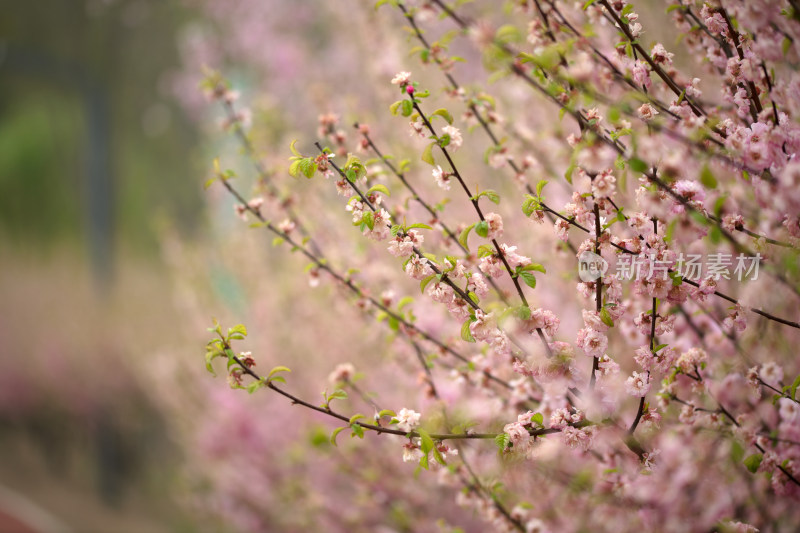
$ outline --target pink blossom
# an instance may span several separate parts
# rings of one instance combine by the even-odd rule
[[[396,257],[406,257],[412,254],[415,247],[419,247],[424,241],[424,236],[415,229],[411,229],[404,235],[400,234],[400,233],[390,240],[390,244],[388,249],[390,253]]]
[[[644,397],[650,389],[650,384],[649,375],[646,373],[641,373],[634,371],[632,375],[626,380],[625,387],[628,394],[638,397]]]
[[[363,234],[367,237],[373,240],[379,241],[387,239],[390,235],[391,221],[391,216],[384,208],[374,212],[373,219],[373,228],[366,227],[363,231]]]
[[[645,61],[641,60],[635,60],[632,71],[634,82],[638,85],[642,86],[648,89],[652,86],[652,81],[650,78],[648,65]]]
[[[508,435],[510,443],[513,445],[513,452],[525,453],[530,450],[531,444],[531,437],[527,429],[520,422],[515,422],[504,425],[503,431]]]
[[[499,245],[500,250],[511,268],[515,269],[520,266],[526,266],[531,263],[531,259],[516,253],[517,246],[509,246],[503,243]]]
[[[599,313],[595,311],[584,309],[582,312],[583,319],[586,327],[594,330],[600,332],[606,332],[608,329],[608,327],[602,320]]]
[[[616,178],[614,176],[611,170],[605,170],[596,176],[592,183],[592,191],[595,197],[600,198],[605,198],[613,196],[615,189]]]
[[[467,286],[468,290],[474,292],[478,296],[482,298],[488,295],[489,291],[489,287],[486,282],[484,277],[477,273],[472,273],[469,277]]]
[[[439,187],[445,190],[449,190],[451,181],[451,174],[442,170],[441,166],[437,165],[432,171],[433,176],[436,182]]]
[[[594,357],[599,357],[603,355],[608,346],[608,338],[602,333],[592,329],[586,329],[583,338],[583,342],[580,344],[587,356]]]
[[[485,215],[485,220],[488,224],[488,228],[487,239],[492,240],[497,239],[501,237],[503,233],[503,223],[502,219],[500,215],[496,213],[489,213]]]
[[[419,446],[410,442],[406,442],[403,447],[403,462],[418,462],[424,455],[421,450]]]
[[[604,377],[608,376],[617,375],[620,371],[620,366],[606,354],[598,359],[598,368],[599,376]]]
[[[580,428],[580,429],[570,426],[565,427],[562,431],[562,441],[569,447],[574,449],[578,448],[585,452],[586,452],[592,449],[594,445],[594,440],[597,433],[597,427],[593,425]]]
[[[410,432],[417,428],[419,425],[421,414],[412,410],[403,407],[397,414],[396,418],[398,422],[397,425],[399,429],[406,432]]]
[[[788,422],[796,424],[800,422],[800,404],[792,399],[784,397],[778,400],[780,418],[785,422]]]
[[[452,147],[453,151],[457,151],[460,146],[462,145],[463,141],[460,131],[456,128],[452,126],[448,125],[443,127],[442,131],[450,137],[450,142],[447,147]]]
[[[426,290],[427,293],[434,301],[445,304],[449,304],[454,297],[454,290],[448,284],[441,282],[437,282],[435,283],[430,283]]]
[[[430,266],[427,258],[416,255],[413,255],[405,267],[405,273],[415,280],[421,280],[426,277],[433,274],[433,271]]]
[[[557,237],[562,241],[567,242],[568,238],[568,232],[570,225],[567,221],[558,218],[555,222],[555,228]]]
[[[674,54],[667,51],[661,43],[656,43],[653,47],[651,51],[651,57],[653,61],[657,64],[661,65],[662,67],[671,65]]]
[[[406,86],[410,80],[411,73],[406,71],[401,71],[396,74],[391,81],[392,84],[401,86],[402,87]]]
[[[762,365],[758,374],[762,381],[775,387],[779,387],[784,375],[783,369],[774,362],[770,361]]]
[[[487,277],[500,277],[506,271],[502,262],[496,255],[489,255],[482,258],[479,264],[479,268]]]
[[[343,363],[336,366],[333,372],[329,373],[328,380],[331,384],[335,384],[343,382],[348,381],[353,378],[356,372],[354,365],[350,363]]]
[[[707,361],[708,357],[706,352],[700,348],[694,347],[681,354],[676,363],[676,366],[683,372],[688,374],[693,373],[703,363]]]
[[[555,336],[560,324],[560,321],[552,311],[539,308],[531,311],[530,319],[523,322],[523,327],[525,331],[534,335],[537,329],[542,329],[551,337]]]
[[[645,121],[649,121],[653,119],[653,118],[660,113],[652,106],[648,103],[644,103],[636,110],[640,118]]]

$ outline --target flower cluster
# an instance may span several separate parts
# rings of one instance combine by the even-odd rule
[[[387,99],[375,125],[356,124],[357,140],[345,133],[337,112],[320,114],[316,142],[292,142],[288,177],[260,174],[259,196],[245,201],[225,172],[214,176],[237,200],[236,212],[305,259],[316,285],[330,284],[333,303],[319,312],[320,325],[297,324],[298,335],[332,321],[322,347],[388,335],[383,348],[352,355],[363,376],[349,362],[333,367],[322,405],[299,398],[272,373],[258,374],[250,354],[231,359],[231,342],[241,340],[235,330],[211,342],[207,359],[228,358],[230,386],[251,391],[266,388],[335,422],[331,442],[346,431],[359,446],[375,432],[393,440],[399,468],[437,469],[434,480],[454,505],[471,508],[493,531],[578,531],[591,522],[611,531],[789,529],[800,517],[792,503],[800,494],[800,378],[791,347],[800,340],[798,272],[800,192],[800,77],[792,66],[800,59],[800,13],[792,2],[671,2],[668,11],[681,34],[679,42],[651,40],[653,14],[624,0],[579,3],[511,1],[514,18],[498,29],[489,23],[502,15],[486,5],[468,15],[443,2],[388,2],[380,14],[407,22],[415,58],[434,70],[394,64],[396,74],[382,72],[362,102]],[[462,62],[481,62],[500,85],[460,84]],[[358,329],[334,320],[349,302],[363,320]],[[450,55],[450,45],[464,36],[466,58]],[[373,494],[389,481],[377,473],[364,493]],[[222,92],[217,97],[236,118],[235,99]],[[424,411],[385,408],[400,401]],[[280,194],[283,188],[298,190],[296,201]],[[464,30],[449,33],[437,17]],[[375,115],[357,105],[347,113]],[[265,215],[281,211],[275,224]],[[467,521],[465,529],[486,530]]]

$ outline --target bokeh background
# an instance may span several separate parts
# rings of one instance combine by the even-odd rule
[[[299,391],[318,395],[334,365],[382,345],[376,334],[329,347],[315,365],[321,335],[297,335],[297,320],[316,320],[301,262],[288,263],[256,237],[241,236],[243,226],[221,191],[202,191],[215,156],[240,172],[244,191],[256,181],[232,139],[221,130],[221,110],[208,102],[200,88],[206,67],[218,69],[231,79],[254,111],[253,130],[259,147],[279,149],[283,161],[289,139],[301,134],[313,139],[318,113],[358,109],[383,109],[390,86],[370,91],[369,79],[388,79],[401,65],[405,37],[380,34],[370,2],[349,1],[347,11],[323,1],[51,0],[28,2],[1,0],[0,9],[0,308],[0,531],[209,531],[306,530],[329,513],[346,523],[341,506],[313,494],[340,492],[343,499],[358,500],[352,489],[339,487],[327,442],[329,428],[285,405],[236,394],[203,370],[203,348],[211,318],[271,326],[251,335],[261,361],[307,361]],[[386,497],[376,508],[373,494],[352,519],[367,528],[369,511],[409,528],[402,502]],[[379,461],[361,460],[352,470],[375,479]],[[335,310],[344,321],[358,319],[358,313],[345,303]],[[330,294],[315,297],[331,311]],[[338,32],[344,23],[361,31]]]

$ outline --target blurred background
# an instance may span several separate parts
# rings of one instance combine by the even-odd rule
[[[305,414],[227,389],[223,378],[212,379],[203,368],[203,347],[212,315],[228,324],[257,321],[288,331],[280,337],[254,334],[252,349],[261,348],[259,364],[274,352],[276,365],[313,350],[315,336],[297,339],[283,310],[296,305],[295,290],[308,291],[307,280],[292,281],[303,263],[288,264],[255,238],[234,236],[241,227],[228,198],[201,189],[215,156],[227,156],[226,166],[249,169],[232,140],[219,127],[223,115],[199,90],[206,66],[222,70],[254,109],[254,134],[262,147],[280,146],[279,160],[285,160],[289,140],[299,132],[313,139],[317,116],[336,101],[340,109],[384,109],[390,76],[399,68],[406,43],[371,29],[376,15],[369,2],[349,2],[349,13],[321,1],[46,0],[33,2],[0,0],[0,296],[0,532],[24,532],[305,530],[328,514],[369,528],[368,513],[355,512],[350,519],[337,503],[313,496],[339,486],[328,459],[327,429]],[[366,352],[386,342],[368,335],[325,352],[326,361],[306,374],[308,392],[318,395],[330,370],[362,347]],[[398,485],[363,500],[362,504],[403,529],[409,528],[403,504],[385,495],[405,488]],[[345,18],[363,30],[343,37],[331,29]],[[374,479],[381,462],[361,459],[357,471]],[[381,77],[382,90],[365,90],[369,76]],[[337,316],[356,319],[358,313],[345,304]],[[341,497],[353,502],[358,496],[338,487]],[[244,192],[256,179],[243,171]],[[426,498],[416,511],[435,503]]]
[[[199,13],[177,2],[72,0],[35,2],[0,1],[0,293],[4,302],[0,315],[0,531],[163,531],[184,529],[193,524],[171,495],[181,456],[168,416],[153,394],[152,380],[144,378],[155,350],[162,349],[171,329],[180,330],[180,318],[170,296],[168,275],[160,252],[159,219],[189,239],[201,233],[205,217],[198,175],[199,139],[197,122],[190,119],[169,91],[168,76],[181,69],[179,31]]]

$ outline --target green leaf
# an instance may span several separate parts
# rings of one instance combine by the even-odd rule
[[[525,305],[520,305],[516,310],[516,316],[521,320],[526,320],[530,319],[531,315],[531,311],[530,307]]]
[[[275,237],[272,242],[272,246],[275,247],[276,247],[285,242],[285,239],[281,237]]]
[[[406,230],[415,229],[423,229],[432,230],[433,228],[429,225],[421,223],[416,223],[406,227]]]
[[[410,116],[413,111],[413,105],[411,101],[407,99],[406,99],[402,101],[401,108],[401,112],[402,116],[406,117]]]
[[[246,386],[245,388],[249,394],[251,394],[264,385],[262,381],[254,381]]]
[[[492,246],[485,244],[483,244],[479,246],[478,251],[478,257],[482,258],[488,256],[494,255],[495,254],[495,250]]]
[[[720,217],[726,200],[728,196],[727,194],[723,194],[715,200],[713,211],[716,217]]]
[[[540,264],[536,263],[531,263],[520,268],[519,270],[522,271],[537,271],[546,274],[546,270],[544,266]]]
[[[540,198],[529,195],[525,195],[525,199],[522,205],[522,210],[526,217],[530,217],[533,212],[541,208]]]
[[[377,184],[368,189],[367,194],[371,194],[375,192],[380,192],[387,196],[387,197],[390,196],[390,192],[386,186],[381,184]]]
[[[472,343],[476,342],[470,330],[470,326],[474,319],[470,318],[463,323],[461,330],[461,337],[464,341]]]
[[[208,189],[217,179],[217,177],[215,176],[206,180],[204,184],[204,189]]]
[[[298,161],[298,167],[299,171],[303,173],[309,179],[313,177],[317,169],[317,166],[313,158],[303,158]]]
[[[757,453],[749,456],[745,458],[743,462],[747,469],[752,473],[756,473],[763,459],[763,455],[761,453]]]
[[[475,232],[480,236],[486,238],[488,235],[489,226],[487,221],[483,220],[475,224]]]
[[[420,436],[420,446],[422,453],[427,454],[434,449],[435,445],[431,437],[427,431],[421,428],[417,431]]]
[[[352,425],[358,420],[367,417],[364,415],[359,413],[354,415],[349,419],[349,423]]]
[[[703,166],[700,175],[700,182],[707,188],[712,189],[716,188],[718,183],[716,179],[707,164]]]
[[[425,455],[420,458],[419,466],[427,470],[429,468],[428,459],[428,455]]]
[[[339,427],[334,429],[330,437],[330,443],[335,446],[338,446],[336,440],[337,437],[340,432],[348,428],[346,427]]]
[[[536,188],[536,190],[537,196],[541,197],[542,191],[545,186],[549,183],[547,180],[541,180],[537,183]]]
[[[712,226],[709,232],[708,237],[711,242],[715,244],[719,244],[722,239],[722,234],[720,228],[716,226]]]
[[[362,426],[356,423],[350,426],[352,430],[351,437],[351,438],[355,436],[359,437],[359,438],[363,439],[364,435],[364,432]]]
[[[362,218],[361,221],[362,224],[366,224],[369,229],[372,230],[374,229],[374,213],[370,211],[365,213]]]
[[[600,311],[599,315],[602,322],[609,327],[613,327],[614,323],[609,311],[605,306]]]
[[[409,296],[405,296],[398,302],[397,306],[398,310],[403,310],[403,308],[410,304],[414,302],[414,298]]]
[[[271,381],[274,375],[280,372],[292,372],[290,371],[292,370],[287,367],[283,366],[277,366],[273,368],[272,368],[267,377],[267,382]]]
[[[433,279],[437,277],[436,273],[432,275],[428,276],[421,280],[420,285],[420,290],[423,294],[427,286]]]
[[[743,459],[745,450],[741,443],[734,439],[731,443],[731,456],[734,462],[737,463],[741,462]]]
[[[534,275],[526,271],[519,272],[519,276],[529,287],[534,288],[536,287],[536,279]]]
[[[542,414],[538,412],[531,416],[531,421],[535,424],[539,426],[543,426],[544,419]]]
[[[790,388],[790,398],[793,399],[797,399],[796,396],[796,392],[798,388],[800,385],[800,375],[798,375],[792,384]]]
[[[383,417],[386,416],[391,417],[395,417],[396,413],[393,411],[388,409],[384,409],[379,412],[379,417]]]
[[[398,113],[398,109],[402,103],[406,100],[399,100],[390,105],[390,111],[393,116],[396,116]]]
[[[290,146],[290,150],[294,156],[301,158],[302,158],[302,154],[298,152],[296,148],[295,147],[297,140],[296,139],[291,142]]]
[[[510,438],[508,434],[504,433],[501,433],[496,436],[494,440],[499,449],[503,452],[507,447],[510,442]]]
[[[475,223],[462,230],[458,237],[458,242],[462,245],[464,249],[469,250],[468,243],[468,237],[471,230],[475,227]]]
[[[446,463],[441,453],[435,445],[432,451],[435,459],[440,465],[446,466]]]
[[[441,117],[449,123],[447,124],[452,124],[453,122],[453,118],[451,114],[445,109],[444,108],[440,108],[435,111],[431,114],[431,117],[435,116],[439,116]]]
[[[575,170],[578,166],[575,164],[570,164],[566,170],[564,175],[566,180],[569,184],[572,184],[572,175]]]
[[[299,159],[292,162],[288,170],[288,171],[290,175],[291,176],[295,178],[298,176],[298,171],[301,159]]]
[[[327,396],[326,400],[328,401],[336,399],[344,400],[348,398],[348,396],[347,392],[341,389],[336,389],[333,393],[328,396]]]
[[[229,336],[234,333],[239,333],[244,336],[247,336],[247,331],[246,327],[242,324],[238,324],[228,329],[228,334]]]
[[[594,4],[596,0],[587,0],[583,6],[583,8],[581,9],[585,10],[593,4]]]
[[[488,190],[483,191],[471,198],[474,200],[478,200],[482,197],[485,196],[491,201],[496,204],[499,204],[500,200],[500,197],[495,190],[488,189]]]
[[[435,161],[432,154],[432,148],[435,143],[430,143],[423,151],[421,158],[423,161],[431,165],[435,165]]]
[[[643,161],[639,159],[635,158],[631,158],[628,162],[630,168],[636,172],[643,173],[647,173],[649,168],[647,164]]]

